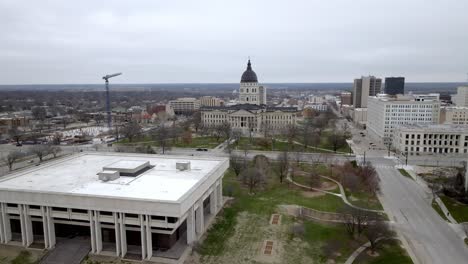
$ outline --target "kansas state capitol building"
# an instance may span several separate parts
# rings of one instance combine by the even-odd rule
[[[201,110],[202,121],[205,126],[216,126],[228,122],[233,130],[238,130],[245,134],[251,132],[260,134],[266,131],[278,131],[296,123],[298,112],[297,107],[272,107],[267,105],[266,87],[259,85],[256,73],[252,69],[250,59],[247,64],[247,68],[242,75],[240,84],[239,95],[239,104],[231,106],[202,107]]]

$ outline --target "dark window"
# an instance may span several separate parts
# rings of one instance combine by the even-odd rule
[[[111,216],[114,214],[112,212],[106,211],[100,211],[101,216],[102,215],[106,215]]]
[[[176,223],[178,219],[177,217],[168,217],[168,223]]]
[[[82,213],[86,214],[89,212],[87,210],[81,209],[72,209],[72,212],[75,213]]]
[[[52,207],[53,211],[61,211],[65,212],[68,211],[67,208],[57,207]]]
[[[18,207],[17,204],[9,203],[7,203],[7,207],[17,208]]]
[[[34,205],[29,205],[29,208],[32,209],[40,209],[40,206]]]
[[[165,221],[165,217],[164,216],[160,216],[152,215],[151,218],[153,220],[158,220]]]
[[[138,216],[139,215],[135,214],[126,213],[125,216],[131,218],[138,218]]]

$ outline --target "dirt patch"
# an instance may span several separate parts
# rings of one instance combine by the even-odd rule
[[[312,198],[321,196],[325,195],[325,193],[317,191],[303,191],[301,192],[302,196],[303,196],[307,198]]]
[[[44,255],[46,251],[44,250],[25,249],[24,247],[8,245],[1,244],[3,245],[0,245],[0,263],[9,263],[13,260],[20,255],[21,252],[29,252],[29,260],[31,260],[31,263],[34,263],[40,259]]]

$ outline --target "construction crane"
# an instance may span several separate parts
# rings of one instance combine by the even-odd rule
[[[107,120],[109,131],[111,128],[111,115],[110,104],[109,85],[109,80],[110,78],[118,76],[122,74],[123,73],[117,73],[108,75],[101,77],[105,80],[106,90],[106,104]]]

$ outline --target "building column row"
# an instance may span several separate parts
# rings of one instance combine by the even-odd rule
[[[12,238],[10,222],[10,220],[9,216],[7,212],[7,206],[5,203],[1,203],[0,206],[1,213],[0,220],[0,233],[1,243],[8,243]]]
[[[196,241],[195,226],[195,213],[194,206],[193,206],[189,208],[186,220],[187,230],[187,244],[191,244]]]
[[[124,213],[113,212],[114,218],[114,227],[115,231],[116,249],[116,256],[120,257],[124,257],[126,255],[127,251],[126,231],[125,222],[125,217]]]

